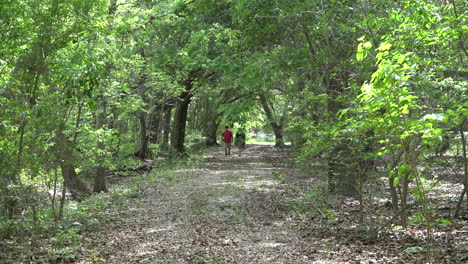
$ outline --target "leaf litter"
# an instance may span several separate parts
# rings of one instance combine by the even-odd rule
[[[54,263],[266,263],[307,263],[320,264],[343,263],[462,263],[468,259],[467,239],[466,220],[462,221],[455,227],[446,228],[435,233],[435,248],[428,253],[426,248],[423,230],[414,229],[402,230],[388,228],[380,232],[377,239],[369,240],[365,229],[359,219],[359,207],[355,201],[341,197],[322,197],[318,187],[324,184],[325,179],[310,171],[305,173],[288,166],[289,152],[264,145],[252,145],[247,148],[242,157],[235,155],[225,157],[220,148],[211,149],[208,161],[196,168],[176,170],[182,176],[176,180],[142,185],[138,196],[131,198],[123,206],[106,209],[107,218],[91,229],[82,229],[80,245],[74,248],[72,258],[56,258]],[[38,244],[27,254],[28,258],[20,263],[38,263],[37,251],[46,254],[47,242]],[[390,217],[391,209],[377,202],[375,215]],[[308,214],[306,208],[314,213]],[[19,249],[10,245],[14,251]]]

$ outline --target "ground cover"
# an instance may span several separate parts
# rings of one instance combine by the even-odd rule
[[[2,263],[222,263],[431,263],[465,263],[468,255],[467,222],[460,218],[451,225],[437,227],[432,244],[428,246],[423,228],[414,225],[406,231],[387,225],[379,231],[377,237],[370,236],[372,229],[378,227],[387,222],[391,215],[391,210],[385,197],[385,185],[377,181],[374,187],[375,199],[365,208],[369,214],[365,216],[355,199],[326,195],[323,175],[317,170],[304,171],[291,167],[289,150],[276,149],[269,145],[249,145],[240,157],[235,149],[231,156],[224,156],[222,148],[211,148],[206,162],[156,170],[138,175],[121,177],[113,181],[110,193],[97,195],[92,198],[99,208],[91,208],[80,215],[75,215],[70,227],[62,227],[63,232],[51,237],[36,235],[32,237],[1,242]],[[436,213],[443,217],[445,209],[441,207]],[[448,185],[441,185],[441,193]],[[86,201],[76,206],[86,206]],[[316,160],[318,168],[322,161]]]

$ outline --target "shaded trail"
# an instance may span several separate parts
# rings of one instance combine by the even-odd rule
[[[134,177],[120,178],[110,193],[97,195],[93,199],[104,199],[99,215],[93,216],[91,207],[88,224],[76,229],[79,234],[63,236],[65,240],[32,238],[29,242],[18,246],[6,243],[7,249],[15,255],[10,263],[104,263],[181,264],[210,263],[269,264],[309,263],[314,264],[427,263],[426,254],[405,253],[405,249],[425,246],[422,229],[416,228],[406,231],[389,229],[380,233],[378,239],[370,241],[364,228],[370,223],[361,221],[358,203],[355,199],[330,195],[319,188],[326,186],[326,175],[321,171],[320,160],[308,160],[315,164],[309,171],[301,171],[287,167],[290,154],[285,150],[278,150],[266,145],[250,145],[241,158],[234,154],[225,158],[223,148],[212,148],[207,162],[190,168],[161,169]],[[449,229],[436,233],[440,252],[432,263],[450,264],[466,262],[467,250],[457,249],[455,245],[467,245],[465,232],[460,226],[460,231],[453,232]],[[385,208],[386,200],[382,198],[370,209],[380,209],[379,214],[385,216],[391,213],[389,208]],[[382,184],[374,186],[386,197],[384,178]],[[136,193],[123,196],[122,191],[137,189]],[[67,238],[79,237],[74,243]],[[0,249],[0,263],[4,263]],[[59,252],[51,257],[50,252]],[[17,262],[21,255],[24,261]]]
[[[179,171],[185,175],[180,180],[148,189],[144,193],[130,208],[124,209],[121,221],[112,221],[109,227],[108,242],[95,248],[107,259],[105,263],[304,263],[308,260],[298,249],[305,246],[296,232],[289,226],[287,217],[280,208],[284,207],[284,201],[279,182],[273,177],[272,172],[287,159],[288,153],[265,145],[256,145],[248,147],[240,158],[234,150],[232,156],[224,157],[222,148],[213,149],[208,163],[197,169]]]
[[[183,176],[174,181],[164,181],[141,187],[140,195],[113,213],[106,225],[100,225],[100,229],[85,235],[88,249],[93,248],[98,257],[91,263],[141,263],[145,264],[200,263],[238,263],[242,264],[293,263],[329,264],[338,263],[360,264],[369,263],[426,263],[423,255],[401,254],[407,248],[425,244],[421,239],[394,231],[382,232],[377,240],[368,242],[357,213],[355,200],[344,198],[339,202],[333,202],[342,211],[340,215],[301,217],[296,215],[291,205],[299,203],[306,193],[324,183],[317,171],[309,171],[305,173],[288,168],[287,163],[290,154],[285,150],[279,150],[267,145],[250,145],[240,158],[234,151],[232,156],[225,157],[223,148],[211,148],[209,162],[190,169],[174,169]],[[439,258],[435,263],[459,263],[451,258]],[[316,197],[309,206],[321,206],[314,203],[332,197]]]

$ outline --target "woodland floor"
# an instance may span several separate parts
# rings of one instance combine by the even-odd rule
[[[235,148],[233,154],[225,158],[222,147],[210,149],[208,162],[190,169],[182,168],[176,172],[182,175],[175,180],[141,186],[139,194],[124,206],[111,213],[105,222],[82,234],[83,239],[75,257],[69,263],[208,263],[311,263],[320,264],[343,263],[429,263],[426,257],[431,254],[432,263],[466,263],[468,252],[465,246],[468,241],[465,221],[438,231],[429,254],[418,250],[427,248],[422,229],[403,230],[384,229],[376,240],[369,240],[358,214],[359,207],[355,201],[343,198],[338,199],[340,212],[333,214],[325,208],[318,208],[329,198],[316,196],[317,204],[307,204],[302,198],[323,181],[312,172],[305,173],[288,168],[289,153],[285,150],[279,150],[267,145],[249,145],[241,157]],[[376,214],[391,214],[383,201]],[[307,215],[303,209],[308,206],[317,213]],[[23,263],[36,263],[31,258]]]

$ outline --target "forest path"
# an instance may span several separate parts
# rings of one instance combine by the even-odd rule
[[[177,171],[184,176],[176,181],[148,188],[127,208],[123,208],[119,220],[111,221],[104,234],[96,234],[98,240],[102,240],[102,235],[106,236],[105,244],[97,245],[96,249],[104,259],[104,263],[328,263],[323,261],[317,262],[308,259],[303,250],[317,252],[310,243],[302,239],[283,210],[286,205],[285,193],[279,180],[275,179],[273,172],[283,167],[283,163],[288,157],[288,152],[265,145],[249,145],[240,158],[236,147],[231,156],[225,157],[223,148],[211,148],[209,161],[199,168]]]

